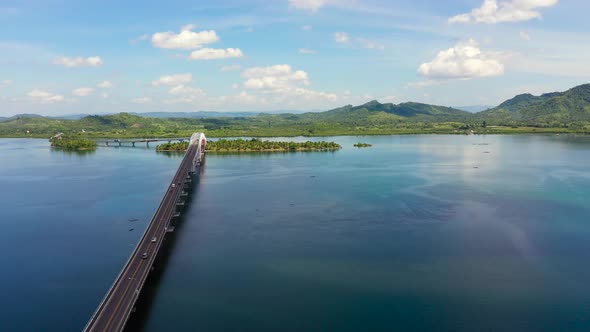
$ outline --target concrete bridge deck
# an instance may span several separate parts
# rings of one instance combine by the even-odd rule
[[[205,136],[197,132],[191,139],[191,143],[182,161],[157,210],[139,242],[120,273],[83,331],[122,331],[133,311],[142,289],[151,270],[158,253],[162,246],[166,233],[174,228],[169,224],[173,218],[179,216],[179,209],[178,204],[184,204],[183,200],[189,192],[185,190],[185,185],[190,185],[191,179],[190,175],[199,169],[206,142]]]

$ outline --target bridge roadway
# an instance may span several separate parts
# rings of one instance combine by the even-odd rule
[[[145,282],[164,239],[168,226],[176,211],[176,205],[182,192],[194,159],[197,153],[202,153],[197,144],[192,144],[187,151],[162,201],[142,238],[109,291],[86,326],[84,331],[122,331],[133,310],[142,288]],[[147,258],[141,257],[147,252]],[[156,241],[152,242],[153,237]]]

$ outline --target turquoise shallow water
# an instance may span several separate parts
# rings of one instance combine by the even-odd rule
[[[187,214],[179,228],[167,264],[157,287],[152,286],[153,302],[142,328],[147,331],[356,331],[363,330],[386,331],[590,331],[590,137],[554,136],[426,136],[331,137],[345,147],[342,151],[322,153],[257,154],[226,155],[209,154]],[[6,331],[79,331],[118,272],[153,213],[180,160],[140,148],[100,148],[94,153],[79,155],[50,150],[44,140],[0,140],[0,251],[1,274],[0,325]],[[351,144],[360,141],[372,143],[373,148],[355,149]]]

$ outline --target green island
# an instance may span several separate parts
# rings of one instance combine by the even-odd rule
[[[271,141],[254,138],[249,140],[239,139],[222,139],[215,141],[207,141],[206,152],[278,152],[301,151],[333,151],[341,149],[340,145],[334,142],[327,142],[323,141],[315,142],[309,141],[303,142]],[[185,151],[188,147],[188,142],[179,142],[177,143],[167,143],[157,146],[155,151]]]
[[[250,116],[191,117],[190,112],[178,117],[162,115],[140,115],[128,113],[108,115],[89,115],[75,120],[26,115],[16,116],[0,121],[0,137],[32,137],[45,138],[60,132],[67,136],[85,138],[169,138],[188,137],[196,131],[204,132],[209,137],[271,137],[363,135],[418,134],[512,134],[535,133],[565,133],[590,134],[590,84],[584,84],[563,92],[548,93],[538,96],[530,94],[521,94],[485,111],[470,113],[456,108],[411,102],[396,104],[373,101],[357,106],[348,105],[323,112],[268,114],[262,113]]]
[[[51,147],[57,148],[65,150],[92,150],[96,149],[97,145],[95,141],[89,139],[77,137],[66,137],[62,135],[56,135],[50,139]]]
[[[372,144],[359,142],[359,143],[354,144],[354,147],[361,148],[372,147]]]
[[[165,143],[157,146],[156,149],[157,152],[183,152],[187,150],[189,142],[184,141],[186,142]]]
[[[298,142],[274,141],[269,141],[254,138],[250,140],[236,139],[234,140],[222,139],[215,141],[208,141],[206,151],[216,152],[238,152],[242,151],[246,152],[257,151],[271,152],[276,151],[332,151],[341,149],[340,145],[334,142],[327,142],[323,141],[315,142],[309,141],[300,143]]]

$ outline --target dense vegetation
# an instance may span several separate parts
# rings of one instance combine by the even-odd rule
[[[156,147],[156,151],[186,151],[188,147],[189,143],[190,142],[176,142],[174,143],[166,143],[159,145]]]
[[[58,138],[54,138],[50,140],[52,147],[58,148],[66,150],[91,150],[96,149],[97,145],[95,141],[83,138],[76,138],[60,137]]]
[[[520,95],[501,104],[495,108],[474,114],[447,107],[416,103],[384,104],[374,101],[358,106],[349,105],[329,111],[298,114],[263,114],[247,117],[193,118],[188,119],[174,118],[149,118],[126,113],[104,116],[87,116],[78,120],[68,120],[42,117],[18,116],[0,122],[0,137],[49,137],[58,132],[83,138],[118,138],[187,137],[196,131],[205,132],[208,137],[226,137],[319,136],[435,133],[448,134],[485,133],[569,132],[590,134],[590,83],[566,91],[546,94],[540,96]]]
[[[372,147],[372,144],[359,142],[359,143],[354,144],[354,148],[355,147],[359,148]]]
[[[230,151],[235,152],[246,151],[271,151],[331,151],[341,149],[340,145],[334,142],[324,142],[326,141],[315,142],[309,141],[301,143],[296,142],[274,141],[270,141],[253,138],[254,139],[248,140],[239,139],[233,140],[222,139],[215,141],[208,141],[206,151],[211,151],[226,152]]]
[[[522,94],[504,102],[495,108],[478,113],[476,116],[480,121],[484,120],[490,124],[508,126],[520,126],[525,125],[546,128],[567,128],[575,130],[588,130],[588,126],[590,122],[590,84],[585,84],[571,89],[565,92],[561,92],[547,93],[540,96],[534,96],[530,94]]]

